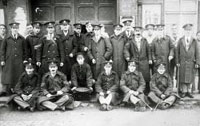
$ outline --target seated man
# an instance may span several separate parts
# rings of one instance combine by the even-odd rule
[[[144,91],[145,89],[145,82],[141,72],[137,71],[136,68],[136,63],[133,61],[129,61],[128,64],[128,71],[127,71],[123,74],[122,75],[120,82],[120,87],[124,94],[123,102],[127,104],[128,103],[134,104],[136,112],[137,111],[145,111],[146,109],[145,102],[146,104],[145,99]]]
[[[172,80],[170,76],[166,71],[166,65],[161,63],[157,65],[157,73],[154,74],[150,82],[150,92],[148,96],[153,102],[157,104],[156,107],[158,107],[160,109],[166,109],[173,105],[177,98],[175,94],[173,94],[172,89]]]
[[[62,73],[58,71],[58,66],[56,62],[54,61],[49,64],[49,72],[48,72],[44,75],[42,79],[41,88],[43,92],[39,98],[38,100],[40,107],[39,105],[39,109],[47,108],[53,111],[57,109],[60,110],[64,111],[67,109],[73,109],[74,107],[74,101],[72,96],[68,93],[70,90],[69,84],[65,75]]]
[[[71,73],[71,78],[72,86],[73,86],[72,90],[74,94],[74,98],[77,100],[86,100],[90,99],[91,94],[93,90],[92,85],[93,84],[92,79],[92,74],[90,66],[86,63],[84,61],[85,59],[83,54],[81,53],[77,53],[76,59],[77,61],[77,63],[73,65]]]
[[[112,71],[112,61],[106,61],[104,66],[104,70],[98,77],[95,87],[96,87],[96,91],[98,94],[97,96],[99,101],[101,105],[100,110],[104,111],[108,110],[106,111],[112,110],[112,108],[111,104],[116,105],[117,103],[117,99],[118,93],[117,93],[119,86],[119,80],[118,76],[116,72]]]
[[[36,74],[35,69],[31,62],[32,61],[28,61],[30,62],[25,65],[25,72],[20,76],[19,80],[14,89],[14,92],[18,95],[14,97],[14,101],[18,106],[18,110],[23,109],[27,109],[31,111],[35,111],[34,110],[36,106],[36,103],[38,95],[39,83],[39,77],[37,73]]]

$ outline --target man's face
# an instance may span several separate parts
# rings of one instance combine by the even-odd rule
[[[92,25],[87,25],[86,28],[87,32],[92,32],[93,30],[93,29]]]
[[[74,28],[74,31],[79,34],[81,34],[81,28]]]
[[[165,68],[163,67],[159,67],[158,70],[157,70],[159,74],[164,74],[165,72]]]
[[[200,41],[200,33],[199,33],[196,35],[198,41],[199,39]]]
[[[95,28],[94,31],[95,36],[96,35],[100,35],[101,34],[101,30],[99,28]]]
[[[34,27],[33,30],[34,34],[38,34],[41,30],[40,27]]]
[[[185,36],[191,36],[192,34],[192,29],[185,29],[184,32]]]
[[[82,56],[78,56],[77,59],[77,61],[79,65],[83,65],[84,63],[84,57]]]
[[[33,32],[33,28],[32,25],[29,25],[26,27],[27,33],[32,33]]]
[[[60,25],[62,26],[62,30],[67,31],[68,31],[70,26],[67,24],[62,24],[64,25]]]
[[[117,35],[118,36],[121,32],[122,34],[122,29],[120,28],[118,28],[114,30],[115,35]]]
[[[47,31],[49,34],[53,34],[55,30],[56,29],[52,26],[53,27],[47,27]]]
[[[159,37],[163,37],[164,35],[164,29],[162,28],[158,28],[157,31],[157,36]]]
[[[130,72],[134,72],[136,70],[136,66],[134,65],[129,65],[128,68]]]
[[[0,26],[0,34],[3,35],[6,33],[6,29],[5,26]]]
[[[54,74],[55,73],[57,72],[58,68],[56,65],[50,65],[49,67],[50,73]]]
[[[177,31],[177,26],[172,26],[171,30],[172,32],[172,34],[177,34],[178,30]]]
[[[11,30],[12,34],[18,34],[19,30],[19,26],[14,26],[16,27],[12,27]]]
[[[147,32],[148,36],[152,36],[154,32],[154,31],[153,27],[151,27],[147,29]]]
[[[111,65],[106,65],[104,66],[105,72],[106,74],[110,74],[112,67]]]
[[[142,33],[141,30],[136,30],[135,32],[135,36],[136,38],[140,38]]]
[[[33,74],[34,70],[34,68],[32,68],[26,67],[25,70],[28,75],[29,75]]]

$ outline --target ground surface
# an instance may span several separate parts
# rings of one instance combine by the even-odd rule
[[[32,113],[27,111],[18,111],[9,109],[4,107],[0,108],[0,126],[138,126],[195,126],[200,126],[200,101],[198,101],[199,95],[193,100],[185,99],[175,104],[175,106],[168,110],[159,110],[152,112],[149,109],[145,112],[136,112],[131,108],[118,107],[111,111],[105,112],[99,111],[97,104],[91,104],[87,106],[86,105],[77,107],[76,110],[63,112],[59,111],[52,112],[50,111],[37,111]]]

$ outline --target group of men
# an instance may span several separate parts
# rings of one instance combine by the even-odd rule
[[[134,105],[136,111],[144,111],[148,107],[155,106],[161,109],[166,109],[173,105],[177,98],[182,98],[186,97],[193,98],[191,91],[194,80],[195,70],[199,68],[200,62],[200,33],[197,31],[197,39],[192,38],[192,24],[186,24],[183,26],[184,32],[184,36],[180,38],[174,34],[170,36],[164,34],[164,24],[147,24],[144,29],[138,26],[134,27],[131,26],[131,20],[126,20],[123,22],[124,26],[120,24],[113,25],[114,34],[110,36],[106,33],[104,25],[100,24],[92,24],[88,21],[85,26],[87,32],[83,34],[83,24],[79,23],[75,23],[71,31],[70,19],[64,19],[59,21],[60,28],[62,33],[55,33],[55,22],[51,21],[44,24],[47,33],[45,35],[40,29],[44,26],[39,22],[34,22],[31,24],[32,28],[31,32],[25,38],[18,33],[20,23],[15,22],[10,24],[11,33],[6,36],[6,25],[0,24],[1,59],[2,72],[1,81],[3,87],[1,95],[9,95],[13,94],[13,100],[19,109],[28,109],[33,112],[37,107],[40,110],[46,109],[57,110],[74,109],[74,100],[91,100],[92,95],[96,97],[100,104],[100,110],[108,111],[113,109],[112,105],[124,104],[125,105]],[[173,78],[176,74],[178,93],[173,93]],[[146,30],[147,36],[143,36],[143,30]]]

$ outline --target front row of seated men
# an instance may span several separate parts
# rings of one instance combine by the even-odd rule
[[[100,104],[100,110],[104,111],[108,111],[113,109],[112,105],[116,105],[120,103],[120,98],[123,99],[122,102],[125,105],[129,104],[134,106],[136,111],[145,111],[147,106],[150,102],[155,104],[155,106],[161,109],[166,109],[173,105],[177,98],[177,97],[172,91],[172,81],[169,74],[165,70],[165,64],[161,63],[157,65],[157,73],[154,74],[150,83],[150,92],[148,96],[144,95],[145,86],[145,82],[143,77],[141,73],[137,69],[137,64],[133,61],[129,61],[128,65],[128,69],[122,76],[120,80],[116,72],[112,71],[112,61],[104,61],[104,69],[98,78],[96,83],[94,84],[92,77],[91,69],[89,65],[84,62],[84,56],[82,53],[78,53],[76,57],[77,63],[72,67],[71,76],[71,85],[67,80],[66,76],[58,70],[58,64],[54,61],[49,63],[49,71],[42,78],[41,83],[37,74],[34,70],[34,66],[30,62],[25,65],[25,72],[21,76],[14,90],[16,94],[13,100],[18,107],[18,109],[27,109],[33,112],[36,108],[40,110],[48,109],[53,111],[56,110],[60,110],[64,111],[67,109],[73,110],[74,106],[74,100],[81,100],[82,98],[89,97],[96,92],[96,96]],[[123,94],[123,98],[120,94],[120,88]]]

